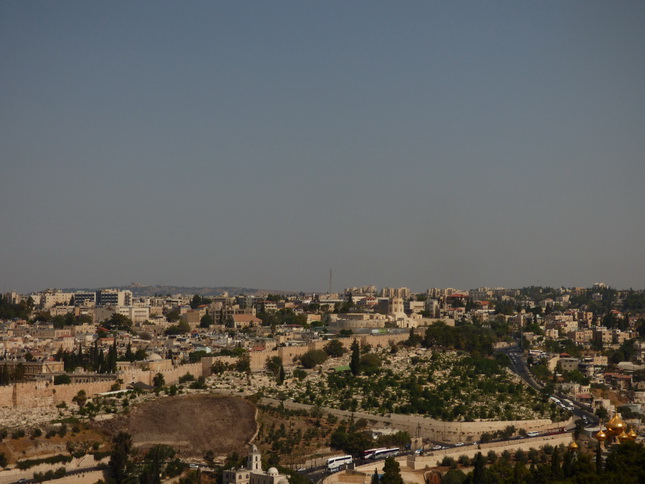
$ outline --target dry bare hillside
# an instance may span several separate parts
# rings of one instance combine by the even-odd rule
[[[169,444],[185,456],[202,456],[205,451],[211,450],[217,455],[223,455],[234,451],[245,452],[245,445],[256,432],[255,407],[251,403],[241,398],[209,395],[188,395],[162,398],[144,403],[135,409],[128,415],[103,423],[102,427],[111,435],[123,430],[131,434],[136,447],[145,449],[155,444]]]

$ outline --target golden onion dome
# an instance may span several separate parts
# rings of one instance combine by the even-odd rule
[[[577,450],[579,446],[578,445],[574,439],[569,445],[569,449],[573,451]]]
[[[630,439],[627,433],[623,430],[622,433],[617,436],[618,440],[622,443]]]
[[[610,434],[617,436],[625,432],[627,427],[624,421],[620,417],[617,413],[607,424],[607,429]]]
[[[635,429],[631,428],[627,435],[630,440],[635,440],[637,437],[637,433],[633,430]]]
[[[599,441],[603,441],[607,439],[607,434],[602,430],[600,430],[597,434],[596,432],[595,438]]]

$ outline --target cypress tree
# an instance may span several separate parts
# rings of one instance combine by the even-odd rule
[[[351,373],[355,376],[360,373],[360,349],[358,341],[354,339],[350,349],[351,349],[351,354],[350,367]]]

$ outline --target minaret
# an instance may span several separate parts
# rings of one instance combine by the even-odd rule
[[[256,445],[252,445],[252,449],[247,458],[247,469],[251,471],[262,471],[261,455]]]

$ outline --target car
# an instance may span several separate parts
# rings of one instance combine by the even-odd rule
[[[440,445],[436,445],[432,447],[432,450],[440,450],[444,448]]]
[[[466,445],[462,442],[459,442],[453,445],[456,447],[460,447]]]

